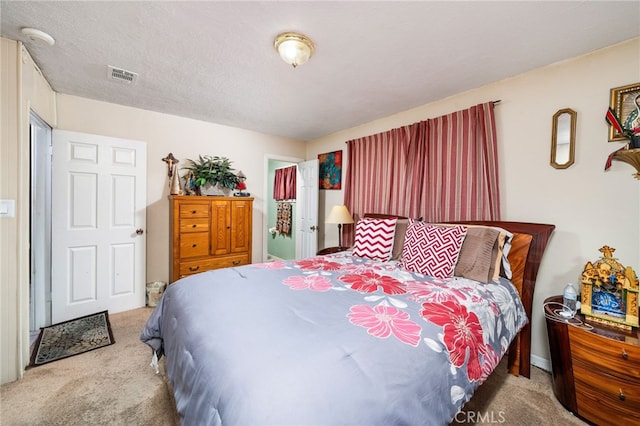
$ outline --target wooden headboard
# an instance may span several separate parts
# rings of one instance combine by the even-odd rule
[[[513,246],[509,256],[508,255],[511,264],[511,257],[524,253],[526,257],[524,263],[519,261],[513,262],[513,275],[512,280],[516,284],[529,321],[520,332],[509,348],[508,359],[508,372],[517,376],[521,375],[530,378],[531,335],[532,307],[536,280],[541,261],[549,239],[556,225],[521,222],[499,221],[459,221],[446,223],[473,224],[500,227],[512,233],[530,235],[532,239],[520,239],[524,242],[517,247]],[[384,214],[366,213],[364,217],[379,218],[395,217],[405,219],[401,216]]]
[[[497,221],[468,221],[456,223],[476,224],[500,227],[512,233],[527,234],[532,236],[524,267],[520,295],[529,321],[520,332],[518,337],[511,344],[508,357],[508,368],[510,373],[516,376],[520,375],[530,378],[531,331],[532,311],[533,298],[537,276],[541,261],[549,239],[556,225],[521,222]]]

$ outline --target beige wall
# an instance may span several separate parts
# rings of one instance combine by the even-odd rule
[[[314,158],[320,153],[341,149],[346,153],[345,141],[441,115],[480,103],[498,99],[502,101],[496,108],[500,165],[501,211],[504,220],[537,222],[555,224],[556,228],[542,262],[535,294],[532,325],[534,363],[544,366],[549,358],[542,304],[547,296],[559,294],[568,281],[576,283],[586,261],[597,259],[600,255],[598,249],[606,244],[617,249],[615,254],[622,263],[640,272],[640,182],[631,176],[635,169],[625,163],[615,161],[608,173],[603,170],[608,154],[623,144],[608,142],[608,126],[604,118],[609,102],[610,88],[639,83],[640,37],[627,42],[524,74],[312,141],[307,144],[307,158]],[[577,110],[576,161],[568,170],[556,170],[550,166],[551,121],[554,113],[563,107]],[[332,205],[342,203],[344,191],[320,191],[320,219],[327,215]],[[320,247],[337,245],[337,229],[328,228],[320,238]]]
[[[0,118],[1,135],[0,156],[0,199],[16,200],[16,214],[14,218],[0,218],[0,383],[5,383],[20,378],[29,358],[29,338],[28,334],[29,308],[29,197],[29,114],[30,108],[49,123],[55,123],[55,94],[46,81],[21,43],[2,38],[0,70],[1,89]]]
[[[147,143],[147,275],[147,281],[167,281],[169,276],[169,204],[167,198],[169,194],[169,182],[166,163],[161,160],[170,152],[179,160],[178,167],[183,167],[189,158],[197,159],[199,155],[215,155],[228,157],[236,170],[242,170],[247,177],[247,189],[254,198],[252,260],[257,262],[262,260],[263,239],[267,231],[263,229],[264,177],[264,156],[268,154],[293,156],[303,158],[305,150],[304,143],[291,139],[266,135],[251,131],[113,104],[58,93],[59,129],[144,141]]]

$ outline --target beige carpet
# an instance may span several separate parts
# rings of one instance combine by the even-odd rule
[[[0,422],[1,426],[26,425],[177,425],[178,421],[173,400],[164,379],[161,360],[161,375],[156,375],[150,365],[151,350],[137,339],[152,308],[140,308],[132,311],[109,315],[116,343],[110,346],[27,370],[22,380],[4,385],[0,388]],[[503,361],[499,368],[476,393],[457,417],[459,424],[548,425],[586,425],[561,407],[553,395],[550,375],[534,367],[531,380],[509,376]]]
[[[142,308],[109,316],[116,343],[110,346],[26,370],[23,380],[3,385],[0,389],[0,422],[1,426],[28,425],[172,425],[178,424],[173,402],[162,375],[156,375],[154,370],[149,366],[152,353],[149,347],[140,342],[139,336],[145,321],[151,313],[151,308]]]

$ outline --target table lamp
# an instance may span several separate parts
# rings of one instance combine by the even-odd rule
[[[333,207],[329,214],[325,219],[325,223],[338,224],[339,242],[339,248],[341,252],[343,248],[342,245],[342,237],[341,230],[342,224],[349,224],[354,223],[354,221],[346,206],[344,205],[338,205]]]

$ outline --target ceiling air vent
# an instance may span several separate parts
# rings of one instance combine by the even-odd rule
[[[115,81],[128,84],[135,84],[138,78],[138,74],[133,72],[111,66],[108,66],[108,78]]]

